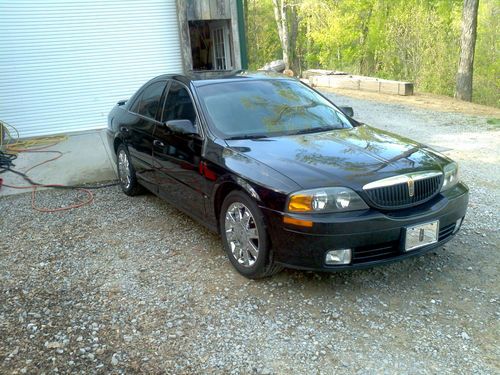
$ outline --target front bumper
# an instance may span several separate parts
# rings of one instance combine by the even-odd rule
[[[451,189],[440,194],[430,201],[416,207],[396,211],[384,212],[373,209],[331,214],[286,214],[268,209],[262,208],[265,215],[273,248],[274,261],[287,267],[306,270],[333,271],[371,267],[376,265],[388,263],[423,254],[442,245],[454,236],[456,222],[465,216],[468,202],[468,189],[464,184],[460,183]],[[429,222],[439,219],[439,233],[438,242],[412,251],[405,252],[403,242],[404,227]],[[347,265],[325,265],[326,252],[332,250],[351,248],[353,253],[351,263]],[[298,219],[314,221],[313,228],[302,227],[282,223],[285,215]]]

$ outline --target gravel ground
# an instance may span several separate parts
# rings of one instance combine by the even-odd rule
[[[115,187],[96,191],[95,204],[76,210],[53,214],[32,212],[28,194],[0,198],[0,373],[214,373],[275,374],[408,373],[491,374],[500,372],[499,323],[500,319],[499,246],[500,178],[498,174],[500,133],[486,124],[485,119],[334,96],[339,104],[353,105],[358,119],[438,147],[460,162],[462,178],[471,186],[471,201],[468,216],[459,235],[444,247],[422,257],[373,269],[331,274],[309,273],[287,270],[270,279],[252,282],[235,273],[223,253],[220,239],[152,194],[129,198]],[[53,207],[78,199],[72,192],[45,191],[39,193],[38,204]]]

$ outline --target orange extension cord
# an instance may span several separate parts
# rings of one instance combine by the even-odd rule
[[[66,186],[57,184],[44,184],[24,186],[19,186],[3,183],[2,186],[14,189],[32,189],[31,205],[33,210],[46,213],[50,213],[70,210],[82,207],[86,205],[91,204],[94,200],[94,194],[88,189],[78,187],[75,189],[84,193],[87,195],[87,199],[79,203],[67,206],[67,207],[52,208],[38,207],[36,204],[36,196],[37,188],[41,187],[54,188],[67,188]],[[52,150],[45,150],[56,145],[60,142],[56,142],[45,146],[36,148],[22,148],[16,147],[16,144],[6,146],[6,150],[15,153],[47,153],[56,154],[57,156],[46,160],[31,167],[24,172],[25,174],[37,167],[56,160],[63,156],[63,152]]]

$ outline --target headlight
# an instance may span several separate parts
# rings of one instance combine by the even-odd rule
[[[444,167],[443,172],[444,170],[444,181],[442,186],[441,191],[443,191],[447,190],[452,187],[458,183],[458,167],[457,163],[453,162]]]
[[[351,189],[340,187],[330,187],[328,188],[314,189],[301,191],[291,194],[288,200],[287,208],[288,212],[338,212],[368,209],[368,207],[364,201]]]

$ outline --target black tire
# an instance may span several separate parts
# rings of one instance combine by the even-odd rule
[[[133,196],[137,195],[143,192],[142,186],[138,183],[134,167],[130,161],[130,156],[128,151],[125,145],[120,144],[117,149],[117,171],[120,184],[122,190],[126,195]],[[126,165],[121,166],[120,164],[125,161],[120,158],[126,158]],[[124,175],[126,169],[128,172],[128,176]]]
[[[248,278],[254,279],[268,277],[273,275],[281,271],[283,267],[274,263],[272,257],[271,245],[262,212],[253,200],[244,192],[235,190],[228,194],[222,205],[220,213],[220,231],[224,248],[230,261],[239,273]],[[253,256],[250,252],[243,249],[254,244],[253,251],[258,256]],[[240,213],[240,221],[235,221],[235,211]],[[248,218],[248,224],[244,224],[243,215]],[[246,240],[238,241],[234,239],[239,235],[239,239],[243,238]],[[229,211],[228,224],[226,228],[226,217]],[[245,242],[245,246],[240,246],[241,242]],[[248,261],[247,265],[241,262]],[[247,217],[247,210],[250,215]],[[249,229],[245,231],[245,226]],[[241,254],[246,252],[246,256]],[[241,211],[245,214],[241,215]]]

